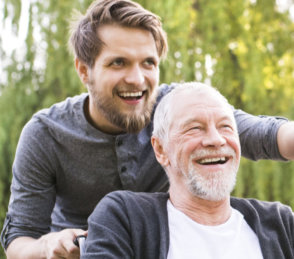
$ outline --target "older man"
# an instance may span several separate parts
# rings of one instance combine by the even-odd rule
[[[83,258],[199,258],[204,259],[227,258],[276,258],[294,258],[294,217],[291,209],[279,203],[264,202],[251,199],[231,198],[230,194],[234,187],[240,160],[240,144],[236,124],[231,107],[223,96],[213,88],[199,83],[187,83],[180,86],[163,98],[155,113],[152,143],[156,157],[167,173],[170,183],[169,193],[135,193],[127,191],[120,191],[109,194],[100,202],[88,220],[89,230]]]

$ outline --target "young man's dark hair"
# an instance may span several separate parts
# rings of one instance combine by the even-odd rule
[[[145,9],[137,3],[126,0],[116,0],[118,1],[108,0],[99,1],[95,0],[90,6],[85,15],[80,15],[77,20],[72,22],[70,44],[71,45],[76,57],[85,63],[90,67],[94,66],[95,59],[99,54],[104,45],[97,32],[100,26],[105,25],[117,25],[127,27],[143,29],[151,32],[155,41],[159,57],[164,57],[168,49],[166,35],[164,31],[159,17]]]

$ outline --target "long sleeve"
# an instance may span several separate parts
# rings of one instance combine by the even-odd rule
[[[277,137],[277,133],[279,128],[283,123],[287,122],[287,119],[281,117],[267,116],[254,116],[245,112],[241,110],[234,110],[234,115],[237,123],[241,146],[242,156],[243,156],[252,160],[266,159],[279,160],[286,160],[281,155],[278,148]]]

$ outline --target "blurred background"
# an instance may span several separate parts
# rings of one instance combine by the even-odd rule
[[[261,114],[284,116],[294,121],[294,0],[140,0],[136,1],[161,17],[169,42],[169,53],[167,58],[161,65],[161,82],[166,83],[195,80],[211,84],[219,89],[235,107],[256,115]],[[0,227],[2,228],[10,194],[11,170],[17,143],[22,128],[36,111],[66,98],[86,91],[75,71],[72,57],[67,48],[69,19],[74,8],[84,13],[92,0],[1,0],[0,5]],[[265,200],[277,200],[294,207],[294,162],[259,161],[255,162],[243,158],[234,195],[241,197],[253,197]]]

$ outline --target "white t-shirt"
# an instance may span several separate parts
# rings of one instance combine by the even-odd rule
[[[216,226],[210,226],[202,225],[194,221],[186,215],[174,207],[170,201],[168,200],[167,204],[170,239],[169,249],[167,259],[188,259],[192,258],[209,259],[259,259],[263,258],[261,250],[257,236],[249,226],[240,212],[234,209],[232,209],[231,217],[223,224]]]

